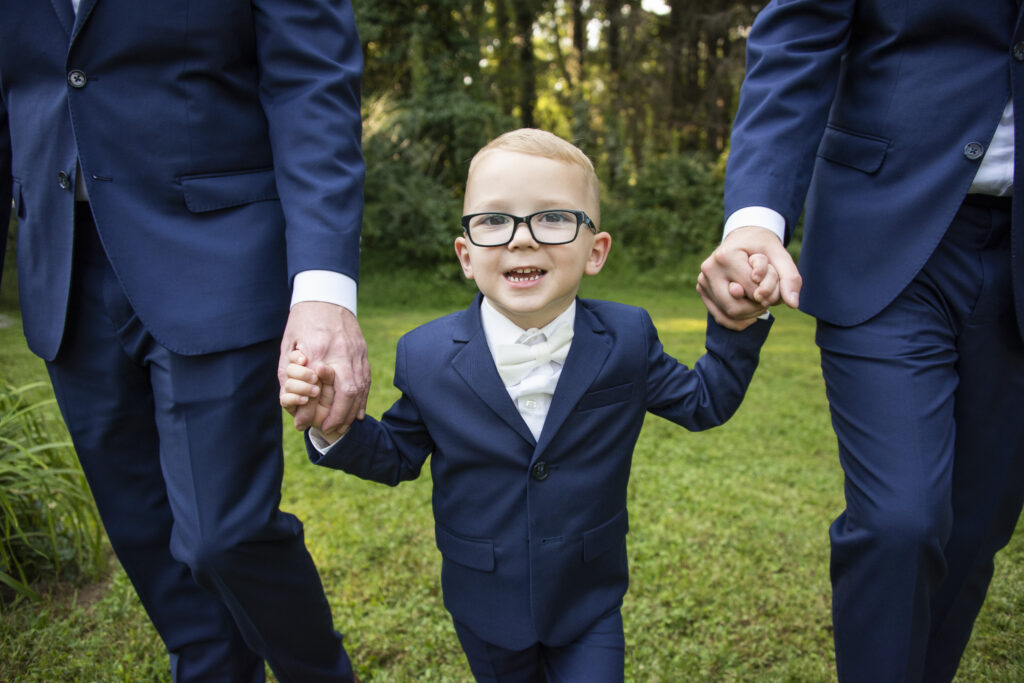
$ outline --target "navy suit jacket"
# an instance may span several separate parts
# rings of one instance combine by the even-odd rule
[[[68,302],[72,254],[75,168],[79,159],[99,232],[110,261],[137,314],[156,340],[175,352],[193,354],[236,348],[280,335],[287,313],[290,278],[302,270],[325,269],[357,277],[364,169],[360,149],[359,81],[362,67],[361,49],[348,0],[297,3],[290,0],[82,0],[76,17],[69,0],[5,0],[0,7],[0,207],[0,236],[6,237],[12,194],[18,219],[18,275],[24,330],[31,349],[51,360],[60,346]]]
[[[790,235],[807,200],[800,269],[804,280],[800,307],[820,319],[839,325],[853,325],[870,318],[892,301],[921,269],[945,233],[970,186],[1008,100],[1013,98],[1016,128],[1024,131],[1024,45],[1018,0],[772,0],[756,18],[749,37],[747,74],[733,131],[726,183],[726,215],[743,206],[764,205],[783,214]],[[1018,320],[1024,331],[1024,258],[1015,263]],[[1024,216],[1019,201],[1013,207],[1017,234]],[[1017,154],[1017,178],[1024,177]]]
[[[553,646],[569,643],[620,602],[628,585],[625,535],[628,529],[626,495],[633,448],[648,410],[695,431],[724,423],[737,409],[754,372],[770,322],[761,320],[742,334],[708,323],[707,352],[690,370],[665,353],[648,314],[643,309],[615,303],[578,299],[573,339],[539,440],[534,439],[499,377],[480,323],[480,296],[468,309],[436,320],[403,336],[398,344],[394,383],[403,395],[379,421],[369,417],[354,423],[347,435],[322,456],[307,443],[313,462],[391,485],[417,477],[426,458],[431,455],[436,542],[443,557],[442,582],[445,604],[453,617],[488,642],[519,650],[539,641]]]

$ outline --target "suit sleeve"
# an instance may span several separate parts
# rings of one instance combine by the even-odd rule
[[[803,207],[818,146],[822,137],[838,82],[842,58],[850,38],[856,0],[772,0],[756,18],[747,41],[747,70],[733,127],[726,175],[725,216],[748,206],[762,206],[775,210],[785,218],[787,241]]]
[[[643,327],[647,341],[648,357],[647,406],[649,411],[683,426],[692,431],[698,431],[721,425],[733,415],[740,405],[758,364],[759,353],[774,320],[760,320],[741,332],[732,331],[717,324],[709,315],[707,319],[706,352],[690,370],[665,352],[648,314],[644,311]]]
[[[307,432],[306,441],[307,453],[314,464],[341,470],[361,478],[394,486],[403,481],[414,479],[419,476],[424,461],[434,451],[434,445],[415,403],[406,390],[407,367],[404,338],[399,343],[396,358],[395,385],[403,394],[379,421],[369,416],[355,422],[345,435],[322,455],[311,445]]]
[[[268,122],[279,197],[285,217],[289,277],[306,270],[325,270],[339,272],[357,281],[365,169],[361,149],[360,81],[362,72],[362,52],[349,0],[253,0],[260,72],[260,100]]]
[[[11,146],[7,110],[2,98],[0,96],[0,206],[5,207],[0,213],[0,276],[2,276],[7,244],[9,225],[11,217],[12,183],[12,169]]]

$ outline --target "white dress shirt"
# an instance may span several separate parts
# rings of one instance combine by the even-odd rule
[[[553,361],[546,365],[536,368],[521,381],[505,388],[535,438],[539,439],[563,365]],[[564,325],[573,326],[575,318],[575,301],[552,321],[540,329],[524,330],[499,312],[484,298],[481,307],[481,320],[484,333],[493,359],[496,346],[503,344],[521,343],[541,332],[548,338],[557,329]]]
[[[562,370],[562,364],[552,361],[546,366],[537,367],[518,383],[505,388],[535,439],[539,439],[550,407],[553,394]],[[498,311],[484,298],[480,309],[482,328],[493,360],[495,346],[503,344],[510,344],[524,341],[539,332],[547,337],[563,325],[573,326],[575,319],[575,301],[562,313],[542,328],[522,329]],[[311,427],[309,431],[310,442],[322,455],[332,446],[317,428]]]

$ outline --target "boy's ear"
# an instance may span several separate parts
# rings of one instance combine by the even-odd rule
[[[455,239],[454,245],[455,251],[458,258],[464,274],[467,279],[474,279],[472,266],[469,251],[469,243],[465,236],[461,236]]]
[[[612,241],[611,235],[606,232],[598,232],[594,237],[590,252],[587,259],[584,272],[588,275],[597,275],[603,267],[609,253]]]

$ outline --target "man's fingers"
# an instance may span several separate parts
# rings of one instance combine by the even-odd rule
[[[366,405],[369,389],[369,368],[367,362],[360,363],[358,357],[355,363],[337,365],[332,363],[334,378],[332,387],[334,395],[330,410],[324,421],[325,429],[330,430],[349,425],[356,419],[360,419],[365,416]]]
[[[747,254],[741,250],[727,249],[720,246],[702,265],[698,280],[698,285],[705,301],[712,301],[721,315],[736,320],[754,317],[760,314],[762,306],[752,299],[756,286],[750,279],[750,267]]]
[[[311,402],[299,407],[292,414],[294,427],[298,430],[302,431],[312,425],[315,419],[317,406],[315,402]]]
[[[697,290],[710,314],[717,323],[722,326],[737,331],[741,331],[756,321],[756,317],[736,319],[724,313],[714,300],[698,282]]]

